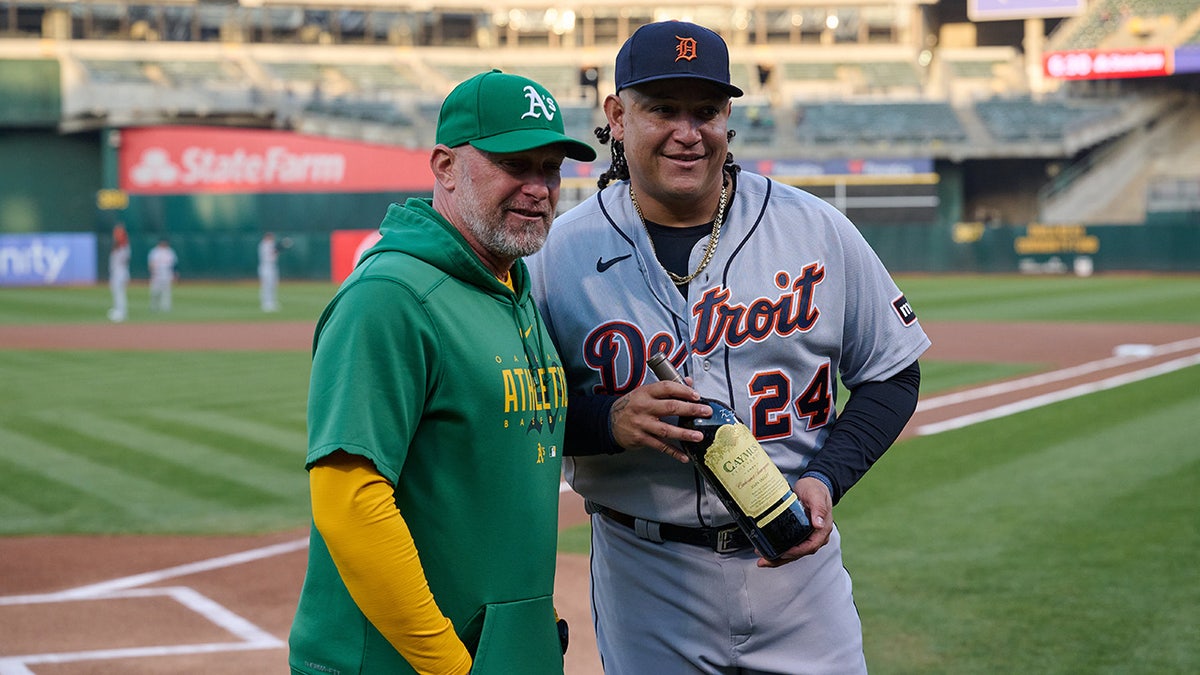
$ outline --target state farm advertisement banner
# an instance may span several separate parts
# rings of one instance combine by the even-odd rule
[[[1130,49],[1084,50],[1050,52],[1044,56],[1044,73],[1051,78],[1074,80],[1085,79],[1113,79],[1164,76],[1171,74],[1172,70],[1168,50],[1164,48],[1134,48]]]
[[[122,129],[119,156],[121,190],[134,194],[341,192],[432,192],[433,178],[428,165],[429,150],[403,148],[307,136],[287,131],[179,126]]]

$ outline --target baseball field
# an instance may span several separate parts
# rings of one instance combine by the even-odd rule
[[[910,276],[897,278],[935,344],[922,360],[922,403],[902,438],[835,510],[864,628],[868,663],[873,673],[1200,673],[1200,276],[1099,275],[1091,277]],[[305,447],[305,403],[312,327],[334,287],[321,283],[284,284],[279,314],[261,314],[254,283],[178,285],[171,314],[150,314],[145,285],[130,288],[130,321],[107,323],[107,288],[0,289],[0,675],[112,673],[286,672],[286,634],[304,573],[308,511]],[[577,497],[563,491],[557,603],[573,627],[568,675],[600,674],[588,617],[587,526]]]

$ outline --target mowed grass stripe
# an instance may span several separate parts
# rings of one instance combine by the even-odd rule
[[[978,439],[1004,435],[1004,420],[983,424],[972,434],[960,436],[959,460],[967,471],[961,476],[946,476],[925,490],[908,495],[903,504],[916,513],[952,511],[956,517],[947,521],[929,550],[911,552],[921,557],[1006,553],[1011,541],[1028,539],[1031,533],[1054,528],[1056,520],[1046,520],[1047,510],[1060,519],[1118,509],[1125,491],[1138,488],[1141,483],[1160,480],[1200,460],[1200,451],[1183,451],[1196,429],[1185,417],[1195,413],[1183,404],[1147,409],[1136,421],[1120,415],[1107,415],[1092,397],[1064,404],[1062,411],[1052,407],[1035,411],[1020,426],[1047,430],[1031,438],[1009,434],[1007,439],[980,443]],[[938,544],[968,537],[981,521],[988,521],[993,541],[979,542],[969,553],[953,546],[941,551]],[[1154,443],[1143,444],[1146,426],[1157,429]],[[1062,433],[1073,418],[1077,426],[1073,434]],[[911,446],[902,446],[901,452],[911,458]]]
[[[182,513],[192,513],[221,507],[221,501],[199,499],[172,485],[168,485],[127,472],[126,467],[114,467],[75,452],[70,452],[42,439],[30,437],[7,428],[0,428],[0,459],[25,471],[27,475],[44,477],[36,485],[62,499],[70,499],[78,493],[90,496],[96,506],[104,515],[103,519],[88,518],[79,522],[72,521],[66,531],[85,530],[91,525],[101,525],[107,518],[111,531],[137,531],[149,514],[168,520]],[[8,518],[0,519],[0,531],[11,533],[18,532]],[[54,490],[64,486],[75,492],[62,493]]]
[[[244,479],[216,474],[210,468],[199,466],[184,453],[178,453],[178,457],[167,457],[173,450],[160,448],[152,453],[127,443],[128,433],[118,437],[105,436],[105,425],[90,424],[94,419],[85,414],[73,414],[71,424],[48,419],[29,419],[10,422],[8,427],[33,438],[39,438],[48,443],[53,443],[58,450],[110,468],[130,477],[158,485],[184,496],[218,505],[245,507],[271,502],[277,497],[254,486],[247,486]]]
[[[279,466],[295,467],[297,461],[303,462],[306,453],[307,435],[302,421],[299,425],[272,416],[270,423],[225,412],[206,410],[181,410],[172,408],[146,410],[141,420],[150,419],[171,424],[181,429],[189,429],[192,435],[203,434],[208,443],[221,447],[241,448],[235,452],[249,452],[256,455],[276,452],[281,454]],[[264,457],[265,463],[274,464],[275,460]]]
[[[296,472],[268,466],[240,452],[240,448],[217,447],[188,437],[155,431],[147,427],[84,411],[75,411],[66,419],[50,413],[38,414],[48,432],[65,436],[73,432],[79,439],[95,443],[90,449],[85,441],[77,446],[78,451],[123,467],[127,471],[155,478],[185,493],[203,498],[223,501],[231,505],[250,506],[281,496],[289,497],[296,488]]]
[[[838,524],[845,535],[846,563],[854,577],[873,672],[1038,673],[1117,672],[1127,673],[1195,672],[1200,666],[1200,653],[1174,647],[1147,658],[1140,641],[1162,639],[1162,615],[1197,621],[1200,596],[1195,580],[1194,552],[1200,549],[1195,485],[1200,484],[1200,448],[1194,441],[1200,431],[1194,412],[1200,407],[1200,368],[1192,368],[1110,391],[953,432],[906,441],[894,447],[838,508]]]
[[[1016,521],[1006,526],[1017,530],[1042,523],[1040,514],[1027,511],[1029,502],[1062,510],[1078,504],[1082,492],[1094,492],[1110,500],[1118,499],[1124,486],[1163,479],[1200,462],[1200,445],[1193,442],[1200,430],[1195,411],[1200,408],[1200,366],[948,433],[906,440],[891,448],[838,508],[840,517],[853,519],[860,533],[886,533],[895,523],[864,517],[866,508],[897,507],[917,513],[948,514],[948,527],[957,522],[970,531],[985,512],[993,522]],[[1088,511],[1101,507],[1099,503],[1087,502]],[[1200,497],[1191,495],[1193,505],[1200,504]]]
[[[304,418],[310,360],[308,354],[295,352],[137,352],[99,351],[24,351],[0,350],[0,372],[4,373],[7,398],[3,412],[72,405],[97,410],[134,410],[146,407],[200,408],[231,410],[268,417],[285,414],[291,419]]]
[[[84,504],[91,508],[106,508],[106,503],[91,496],[59,480],[43,471],[31,471],[5,458],[0,456],[0,474],[3,478],[3,488],[0,492],[0,513],[5,514],[5,521],[23,521],[36,522],[38,518],[51,517],[68,512]]]
[[[1077,508],[1074,519],[1051,526],[1031,539],[1032,551],[1046,551],[1035,568],[1031,565],[1013,594],[1020,603],[1043,606],[1047,625],[1061,624],[1053,636],[1038,636],[1037,648],[1047,657],[1063,645],[1088,645],[1097,635],[1122,635],[1129,643],[1106,641],[1075,653],[1075,672],[1196,672],[1195,668],[1175,670],[1184,654],[1136,655],[1129,651],[1130,644],[1159,641],[1170,631],[1168,616],[1192,624],[1194,644],[1200,593],[1188,577],[1195,579],[1194,563],[1185,563],[1186,551],[1200,551],[1200,542],[1194,532],[1178,531],[1188,516],[1168,517],[1171,528],[1150,527],[1183,502],[1162,499],[1161,490],[1178,497],[1193,493],[1200,477],[1196,462],[1159,478],[1130,483],[1126,489]],[[1009,632],[1018,635],[1020,607],[1010,609]],[[1193,652],[1190,662],[1200,667],[1200,659]],[[1123,570],[1129,580],[1119,580]],[[1193,521],[1197,511],[1190,509]]]
[[[307,417],[306,402],[306,388],[298,392],[282,390],[272,393],[265,393],[255,397],[252,401],[204,401],[200,407],[217,415],[228,415],[236,418],[261,420],[277,428],[281,433],[290,434],[296,430],[306,434]]]

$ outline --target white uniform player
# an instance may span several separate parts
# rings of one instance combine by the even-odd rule
[[[122,225],[116,225],[113,231],[113,242],[109,258],[109,281],[112,298],[112,305],[107,314],[108,318],[114,322],[123,322],[128,316],[127,301],[127,290],[130,279],[130,246],[126,230]]]
[[[896,436],[874,441],[879,447],[844,466],[832,461],[856,432],[845,429],[826,447],[840,414],[834,409],[838,375],[851,391],[912,372],[929,343],[898,287],[855,227],[836,209],[812,195],[747,172],[712,169],[714,207],[723,175],[731,197],[718,205],[713,237],[702,237],[690,250],[686,269],[700,272],[686,284],[671,280],[654,247],[649,224],[631,197],[631,173],[643,206],[656,182],[689,185],[693,166],[724,149],[701,153],[702,135],[690,125],[720,124],[707,142],[725,142],[724,113],[699,95],[694,118],[687,86],[664,89],[659,80],[689,77],[718,83],[727,95],[741,95],[728,81],[728,57],[718,36],[693,24],[666,22],[640,28],[622,50],[643,37],[631,62],[651,71],[645,79],[656,87],[640,114],[654,121],[643,139],[674,125],[661,149],[629,148],[627,176],[557,219],[543,250],[529,260],[534,294],[565,364],[571,395],[565,465],[566,478],[592,510],[592,593],[598,645],[607,674],[865,673],[861,627],[841,554],[840,536],[830,520],[822,528],[828,542],[808,546],[803,557],[773,569],[763,568],[754,550],[716,533],[731,526],[732,518],[692,467],[647,445],[626,449],[617,438],[617,410],[656,380],[645,364],[651,354],[664,351],[701,394],[731,404],[798,492],[819,480],[826,510],[848,489]],[[580,423],[570,410],[599,419],[587,439],[571,433]],[[651,53],[675,39],[693,59]],[[628,141],[636,124],[627,107],[622,132]],[[631,76],[618,55],[618,92]],[[897,435],[912,407],[887,423]],[[642,105],[638,99],[605,104],[612,125],[611,105]],[[590,404],[608,396],[610,408]],[[908,392],[915,407],[916,384]]]
[[[148,264],[150,275],[150,311],[170,311],[172,304],[172,288],[176,274],[175,269],[177,262],[177,255],[166,240],[162,239],[153,247],[148,255]]]
[[[279,310],[277,295],[279,279],[278,260],[278,250],[273,233],[267,232],[261,239],[258,245],[258,274],[260,282],[260,306],[263,312],[275,312]]]

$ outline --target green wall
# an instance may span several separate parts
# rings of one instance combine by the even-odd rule
[[[37,127],[56,126],[61,117],[60,65],[58,59],[0,59],[0,127]]]
[[[93,230],[97,221],[96,194],[101,185],[99,134],[92,133],[63,136],[52,129],[30,129],[0,128],[0,232],[15,233],[40,232],[84,232]]]
[[[272,231],[279,242],[287,238],[293,244],[280,255],[281,277],[297,279],[328,279],[330,274],[329,232],[342,229],[373,229],[378,227],[390,203],[416,195],[397,193],[290,193],[282,194],[130,195],[127,208],[106,213],[99,250],[108,251],[111,225],[121,220],[130,232],[135,263],[131,274],[138,278],[139,240],[149,247],[161,237],[166,235],[179,257],[179,271],[182,277],[230,279],[252,277],[256,274],[258,242],[263,232]]]
[[[901,226],[858,226],[891,272],[924,272],[1045,273],[1072,271],[1076,257],[1089,257],[1095,273],[1114,271],[1200,272],[1200,214],[1181,214],[1169,225],[1104,225],[1084,226],[1002,225],[988,228],[976,223],[961,223],[956,226],[919,225]],[[1031,241],[1038,245],[1028,248]]]

